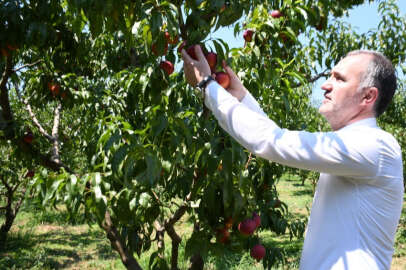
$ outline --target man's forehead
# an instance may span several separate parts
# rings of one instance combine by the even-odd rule
[[[364,54],[357,54],[359,55],[354,55],[346,56],[345,58],[341,59],[337,65],[333,67],[332,72],[345,73],[357,73],[365,71],[368,66],[369,63],[372,58],[370,55]]]

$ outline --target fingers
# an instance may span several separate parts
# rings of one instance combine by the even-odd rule
[[[190,63],[194,61],[188,54],[185,49],[182,49],[181,52],[183,61],[187,63]]]
[[[223,60],[222,63],[222,65],[224,69],[230,76],[230,77],[234,77],[238,78],[237,76],[229,66],[227,65],[225,60]]]
[[[222,63],[222,65],[225,70],[227,67],[228,67],[226,62],[223,58]]]
[[[194,48],[196,55],[198,59],[198,61],[200,61],[204,59],[205,59],[205,57],[203,53],[200,45],[196,45]]]

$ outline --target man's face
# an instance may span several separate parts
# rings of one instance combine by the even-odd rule
[[[324,96],[325,98],[320,106],[319,111],[327,120],[330,124],[333,130],[337,130],[352,122],[359,114],[361,109],[360,105],[362,100],[362,93],[359,89],[360,81],[364,72],[367,69],[371,56],[363,54],[344,57],[332,70],[329,79],[320,87],[325,91]]]

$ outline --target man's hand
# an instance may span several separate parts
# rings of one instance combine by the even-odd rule
[[[230,77],[230,85],[226,90],[240,101],[244,98],[248,91],[247,90],[243,85],[238,77],[229,66],[227,66],[225,61],[223,60],[222,64],[224,69],[226,72]]]
[[[198,45],[194,47],[196,55],[198,59],[199,60],[195,60],[190,57],[185,50],[186,49],[182,49],[181,54],[182,52],[182,58],[184,62],[184,72],[186,80],[190,85],[194,87],[205,77],[211,75],[211,73],[210,68],[204,55],[199,45]]]

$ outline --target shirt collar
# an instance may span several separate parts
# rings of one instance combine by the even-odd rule
[[[370,118],[368,118],[357,121],[341,128],[340,131],[343,130],[351,129],[355,127],[361,126],[370,127],[377,127],[377,123],[376,118],[372,117]]]

